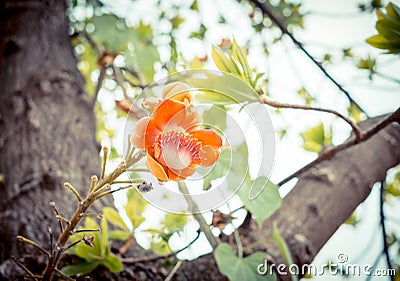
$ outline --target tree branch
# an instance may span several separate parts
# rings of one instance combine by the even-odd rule
[[[287,28],[284,24],[271,10],[267,5],[268,1],[264,3],[259,2],[259,0],[248,0],[252,3],[262,11],[264,15],[267,15],[276,26],[280,29],[282,33],[287,35],[298,48],[303,51],[303,52],[322,72],[349,100],[352,103],[365,114],[368,116],[365,110],[351,97],[350,93],[341,86],[327,71],[305,48],[302,43],[297,40],[294,36]]]
[[[383,207],[384,201],[384,185],[381,181],[380,186],[380,194],[379,198],[380,214],[380,218],[382,234],[383,248],[383,252],[385,256],[388,268],[389,269],[393,268],[391,262],[390,257],[387,240],[387,234],[385,220],[385,216]],[[391,280],[393,281],[393,276],[390,276]]]
[[[357,144],[365,141],[369,139],[376,134],[381,130],[385,128],[389,125],[394,122],[400,123],[400,107],[396,111],[388,115],[373,125],[368,129],[362,133],[359,139],[353,137],[348,141],[344,143],[334,147],[326,150],[320,154],[318,158],[311,162],[294,173],[281,181],[277,184],[280,186],[286,183],[292,179],[299,176],[306,171],[313,167],[319,163],[332,157],[337,153]]]
[[[359,127],[352,120],[340,113],[334,110],[317,107],[310,106],[306,105],[290,104],[283,103],[272,101],[268,99],[264,95],[260,97],[260,102],[275,108],[299,109],[301,110],[316,111],[328,113],[332,114],[340,118],[350,125],[357,139],[360,140],[362,137],[362,133]]]

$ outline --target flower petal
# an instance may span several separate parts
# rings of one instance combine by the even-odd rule
[[[201,151],[200,152],[201,166],[210,166],[214,164],[218,159],[219,155],[219,151],[213,147],[208,145],[207,146],[203,146]]]
[[[191,135],[195,137],[200,141],[202,142],[203,146],[211,146],[218,149],[222,146],[222,140],[220,136],[214,132],[210,130],[198,130],[190,132]]]
[[[139,120],[136,125],[133,133],[131,137],[131,144],[137,148],[142,149],[146,148],[145,147],[145,137],[146,129],[150,120],[150,118],[148,117],[144,117]]]
[[[185,179],[190,176],[194,174],[196,170],[196,168],[187,167],[187,168],[181,170],[173,169],[167,169],[169,179],[172,180],[177,181]]]
[[[156,127],[162,132],[167,125],[175,124],[185,118],[185,114],[186,108],[185,104],[168,99],[160,103],[154,112],[151,118],[152,119],[150,123]],[[183,115],[182,117],[178,115]],[[148,128],[151,129],[153,128]]]
[[[162,181],[166,181],[169,180],[168,176],[165,171],[163,166],[159,163],[148,153],[147,154],[147,165],[152,174],[158,179]]]
[[[191,86],[185,83],[179,82],[174,82],[166,85],[163,90],[162,94],[162,98],[165,99],[172,99],[187,104],[191,104],[194,99],[194,95],[190,92],[192,91],[185,91],[191,89]]]

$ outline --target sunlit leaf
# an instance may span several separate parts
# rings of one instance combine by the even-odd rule
[[[240,75],[240,72],[235,63],[231,58],[232,57],[227,56],[220,48],[213,46],[212,49],[212,58],[215,64],[219,70],[237,75]]]
[[[127,44],[133,34],[133,29],[127,28],[123,20],[118,18],[114,15],[108,14],[102,14],[104,15],[94,16],[91,22],[95,25],[95,29],[91,35],[92,39],[99,45],[104,47],[106,49],[113,52],[125,50],[127,48]],[[125,27],[123,28],[117,28],[117,22],[118,22]]]
[[[254,217],[260,229],[262,227],[262,223],[271,216],[274,212],[278,210],[282,203],[282,199],[278,191],[278,187],[271,182],[265,177],[260,177],[254,180],[252,180],[248,177],[238,191],[238,194],[242,201],[245,207]],[[254,194],[254,191],[261,191],[257,194]]]
[[[125,206],[126,213],[132,224],[135,229],[145,220],[143,216],[143,212],[144,212],[147,205],[147,201],[143,199],[143,198],[140,194],[136,189],[129,189],[127,192],[127,196],[128,200],[126,205]]]
[[[382,49],[386,49],[390,53],[400,53],[400,18],[399,14],[400,8],[393,3],[389,3],[386,7],[386,14],[380,10],[376,10],[376,14],[378,18],[376,25],[376,27],[378,34],[371,37],[366,40],[367,43],[376,48]]]
[[[170,232],[177,232],[183,229],[187,222],[188,216],[186,215],[181,214],[167,213],[165,216],[164,220],[160,223],[165,226],[166,229]]]
[[[297,91],[299,92],[297,92],[300,97],[303,98],[306,105],[311,105],[313,103],[314,99],[303,86],[302,88]]]
[[[81,275],[85,275],[91,272],[95,269],[100,265],[100,261],[97,260],[93,261],[80,260],[77,264],[65,266],[61,270],[64,274],[68,276]]]
[[[112,240],[117,240],[122,241],[126,240],[132,235],[130,231],[124,230],[113,230],[109,232],[109,238]]]
[[[304,142],[303,146],[305,150],[318,153],[322,150],[325,145],[329,145],[331,144],[332,134],[332,128],[328,129],[330,130],[325,131],[324,125],[321,123],[320,124],[307,130],[302,133],[301,134],[302,137]]]
[[[77,256],[89,260],[102,260],[105,256],[104,249],[103,251],[104,246],[102,243],[103,241],[99,232],[95,231],[96,232],[88,232],[84,235],[94,237],[92,243],[94,247],[91,247],[82,242],[78,243],[75,247],[75,252]],[[83,227],[79,227],[79,229],[91,229],[95,230],[100,228],[96,221],[90,218],[86,218],[85,223]],[[75,235],[81,238],[82,236],[78,234]]]
[[[257,269],[260,264],[264,264],[264,259],[266,255],[261,252],[256,252],[245,258],[240,258],[236,256],[232,248],[226,243],[221,243],[214,252],[214,256],[219,270],[223,275],[227,276],[230,281],[237,281],[250,280],[254,281],[277,280],[275,275],[266,275],[266,276],[258,274]]]
[[[345,224],[353,226],[357,226],[360,221],[359,217],[358,217],[356,212],[353,212],[346,220],[344,223]]]
[[[182,81],[192,86],[200,92],[196,96],[196,100],[201,103],[217,105],[242,104],[256,102],[260,101],[258,95],[251,86],[238,77],[232,74],[216,71],[201,69],[194,69],[181,72],[171,75],[171,81]]]
[[[227,111],[223,106],[212,106],[212,107],[204,112],[202,116],[204,125],[207,127],[207,125],[211,125],[221,131],[223,131],[226,129]]]
[[[151,247],[150,247],[153,252],[159,255],[163,255],[167,254],[171,252],[170,248],[165,240],[161,239],[158,241],[156,241],[152,240],[151,243]]]
[[[118,211],[110,207],[105,207],[103,210],[103,214],[106,219],[112,224],[120,228],[125,230],[129,230],[125,223],[121,217]]]
[[[117,256],[110,254],[111,255],[107,255],[107,256],[102,263],[102,264],[110,270],[110,272],[115,273],[122,271],[124,267],[122,262],[121,261]]]
[[[277,246],[285,261],[287,265],[291,265],[294,264],[289,248],[286,243],[286,242],[280,233],[276,222],[274,222],[273,225],[273,230],[272,239]],[[294,281],[298,281],[298,278],[296,274],[291,274],[291,280]]]
[[[243,76],[244,80],[248,82],[249,84],[254,86],[252,79],[252,70],[248,62],[246,53],[245,52],[243,48],[237,44],[236,40],[234,38],[232,46],[232,52],[234,57],[240,64],[242,68],[243,72]]]

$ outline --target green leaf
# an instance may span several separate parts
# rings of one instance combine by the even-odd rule
[[[118,211],[113,208],[109,207],[105,207],[103,210],[103,214],[106,219],[112,224],[120,228],[125,230],[129,230],[125,223],[118,212]]]
[[[217,105],[244,104],[259,101],[259,97],[252,87],[235,75],[223,72],[201,69],[194,69],[173,74],[170,78],[171,81],[181,81],[190,85],[194,88],[200,91],[196,96],[196,100],[202,103]]]
[[[166,213],[164,220],[161,222],[169,232],[177,232],[183,229],[187,222],[187,220],[188,216],[183,214]]]
[[[357,123],[365,119],[365,115],[361,109],[353,103],[351,103],[347,110],[348,113],[353,120]]]
[[[389,3],[386,8],[387,14],[392,17],[396,18],[400,20],[400,8],[394,4],[393,3]]]
[[[66,268],[67,272],[75,272],[85,274],[90,272],[96,268],[99,264],[106,266],[112,272],[120,272],[123,268],[122,262],[115,255],[111,253],[109,239],[109,235],[107,221],[105,217],[101,221],[101,233],[97,232],[90,233],[94,238],[92,242],[93,247],[91,247],[82,242],[74,246],[74,250],[72,253],[83,259],[75,265]],[[98,229],[99,227],[96,221],[90,218],[86,218],[84,227],[80,227],[79,229]],[[76,237],[70,241],[77,241]]]
[[[77,256],[88,260],[100,260],[104,258],[105,256],[102,249],[103,248],[101,236],[99,232],[93,232],[91,233],[87,233],[86,236],[93,235],[94,238],[92,243],[94,247],[93,248],[89,246],[82,242],[77,244],[75,247],[75,252]],[[85,229],[99,229],[99,225],[96,222],[96,221],[90,218],[86,218],[85,222],[84,227],[79,227],[80,230]]]
[[[203,122],[206,126],[209,124],[221,131],[224,131],[226,128],[226,123],[227,115],[226,111],[228,111],[223,107],[225,106],[214,106],[204,112],[202,118],[203,116]]]
[[[272,239],[274,242],[278,247],[280,252],[285,260],[286,264],[290,265],[294,264],[290,251],[284,239],[281,235],[280,233],[276,222],[274,222],[273,225],[273,230]],[[298,279],[297,275],[292,274],[291,277],[292,281],[298,281]]]
[[[257,73],[253,83],[254,88],[256,86],[257,86],[258,81],[266,74],[263,72],[259,73]]]
[[[344,223],[345,224],[353,226],[357,226],[360,221],[360,219],[358,217],[356,212],[353,212],[346,220]]]
[[[115,240],[122,241],[126,240],[131,236],[131,232],[124,230],[114,230],[109,232],[109,237],[111,240]]]
[[[80,260],[77,264],[73,265],[69,265],[62,268],[61,270],[65,275],[70,276],[77,275],[77,274],[81,275],[85,275],[91,272],[95,269],[100,265],[100,261],[90,261]]]
[[[103,217],[101,221],[101,240],[100,244],[101,250],[101,254],[103,257],[107,255],[110,251],[109,250],[109,241],[108,227],[107,220]]]
[[[104,15],[94,16],[92,22],[95,27],[95,29],[91,35],[94,42],[108,50],[115,52],[124,50],[127,48],[127,44],[133,34],[133,30],[129,28],[126,28],[125,22],[113,15],[109,14],[102,14]],[[117,22],[125,27],[123,28],[117,28]]]
[[[307,130],[302,133],[301,134],[302,137],[304,142],[303,146],[305,150],[318,153],[322,150],[325,145],[327,145],[331,144],[332,134],[332,128],[330,128],[330,130],[326,132],[325,131],[323,123],[320,123],[320,124]]]
[[[114,273],[121,272],[124,268],[123,264],[119,258],[113,254],[110,253],[105,259],[102,263],[102,264],[110,270],[110,272]]]
[[[213,46],[212,47],[212,58],[215,64],[219,70],[229,73],[235,74],[240,76],[240,72],[235,63],[230,56],[227,56],[220,48]]]
[[[265,177],[259,177],[254,180],[250,180],[248,177],[240,188],[238,194],[247,210],[254,216],[257,223],[261,230],[262,223],[272,215],[281,206],[282,200],[278,190],[278,187],[271,182]]]
[[[156,241],[152,240],[151,243],[151,247],[150,247],[153,252],[159,255],[163,255],[167,254],[171,252],[170,248],[168,244],[169,243],[162,239],[159,240],[161,241]]]
[[[300,97],[303,98],[306,104],[307,105],[311,105],[313,103],[314,99],[303,86],[302,88],[297,91],[299,92],[297,92]]]
[[[400,53],[400,18],[399,14],[400,8],[395,5],[390,3],[386,8],[387,15],[378,9],[376,12],[378,19],[376,27],[378,34],[371,37],[366,40],[367,43],[376,48],[389,50],[389,53]]]
[[[395,45],[384,37],[379,34],[371,37],[366,40],[367,43],[376,48],[389,50],[389,51],[393,53],[398,52],[398,51],[400,48],[400,46]]]
[[[223,275],[227,276],[230,281],[237,281],[250,280],[255,281],[276,280],[275,274],[265,276],[258,274],[257,269],[260,264],[264,264],[264,259],[266,255],[261,252],[256,252],[249,256],[244,258],[238,258],[234,253],[233,249],[226,243],[223,243],[218,246],[214,252],[214,256],[219,270]]]
[[[250,85],[254,86],[254,84],[252,80],[252,70],[248,63],[247,56],[243,48],[238,45],[235,39],[233,39],[232,50],[233,55],[235,59],[239,62],[241,66],[243,71],[243,75],[242,75],[245,81],[247,81]]]
[[[143,212],[144,212],[147,206],[147,202],[141,195],[138,190],[132,188],[127,191],[127,196],[128,200],[127,203],[124,208],[125,208],[126,213],[132,224],[135,229],[145,220],[143,216]]]
[[[386,180],[385,187],[385,193],[388,194],[389,194],[395,197],[400,197],[400,171],[394,175],[394,176],[392,180]]]
[[[139,26],[135,28],[134,32],[132,34],[131,41],[133,45],[133,51],[126,52],[126,63],[128,67],[134,67],[140,74],[143,83],[149,83],[153,82],[153,77],[155,72],[154,67],[154,63],[160,60],[160,58],[157,47],[156,45],[151,43],[153,39],[153,31],[150,25],[145,25],[141,20]]]

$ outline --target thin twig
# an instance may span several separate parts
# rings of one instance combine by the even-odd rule
[[[380,211],[380,218],[382,234],[383,244],[383,251],[385,255],[388,268],[389,269],[393,269],[388,248],[387,237],[387,233],[386,228],[384,211],[383,207],[384,201],[384,185],[381,181],[380,186],[380,195],[379,199]],[[392,281],[394,280],[393,276],[390,276],[390,277]]]
[[[17,240],[25,243],[29,244],[37,249],[43,253],[48,257],[50,257],[50,253],[47,251],[42,247],[35,242],[22,236],[17,236]]]
[[[114,78],[117,84],[122,88],[123,94],[125,99],[129,100],[126,89],[124,83],[123,74],[122,74],[120,69],[114,65],[112,65],[113,73],[114,74]]]
[[[400,85],[400,79],[396,78],[380,72],[376,72],[375,70],[374,74],[381,77],[382,78],[395,83],[399,83]]]
[[[55,272],[59,274],[61,278],[69,281],[76,281],[76,279],[74,279],[66,275],[60,270],[56,268],[55,267]]]
[[[99,229],[79,229],[71,231],[71,235],[73,235],[79,233],[94,232],[101,232],[101,230]]]
[[[102,86],[106,73],[106,68],[103,66],[100,67],[100,73],[97,82],[94,94],[92,101],[92,106],[94,107],[95,103],[96,105],[98,95]]]
[[[318,158],[303,167],[291,175],[287,177],[277,184],[281,186],[289,181],[294,178],[298,176],[317,164],[332,157],[337,153],[352,146],[365,141],[369,139],[381,130],[389,125],[394,122],[400,123],[400,107],[395,112],[389,115],[366,131],[363,132],[361,139],[357,140],[357,139],[353,137],[348,141],[344,143],[334,147],[326,150],[320,154]]]
[[[100,178],[101,180],[104,179],[106,167],[107,160],[108,154],[108,147],[104,147],[103,149],[103,153],[102,166],[101,174]]]
[[[352,120],[338,112],[334,110],[317,107],[309,106],[305,105],[289,104],[272,101],[263,96],[260,97],[260,102],[268,105],[275,108],[280,108],[295,109],[306,110],[323,112],[332,114],[340,118],[350,125],[355,135],[358,140],[362,138],[362,132],[360,128]]]
[[[48,229],[50,241],[50,254],[53,254],[53,243],[54,243],[53,239],[54,239],[52,230],[50,226],[49,225]]]
[[[64,185],[64,187],[71,191],[75,196],[77,198],[78,202],[82,202],[82,199],[78,191],[73,187],[71,183],[67,182],[65,182]]]
[[[56,215],[56,217],[60,215],[56,206],[55,202],[53,201],[52,200],[49,204],[53,209]],[[61,234],[64,230],[62,223],[59,219],[58,221],[59,223],[60,232]]]
[[[169,281],[172,280],[173,277],[176,273],[180,267],[183,263],[183,261],[181,260],[179,260],[169,274],[165,280],[165,281]]]
[[[100,48],[93,40],[87,32],[79,32],[78,34],[83,36],[87,41],[91,47],[95,50],[98,56],[101,57],[103,52],[102,51]]]
[[[234,234],[235,239],[237,246],[237,250],[238,256],[239,258],[243,258],[243,248],[239,233],[237,229],[235,227]]]
[[[231,215],[236,212],[242,209],[245,209],[245,206],[241,206],[231,211],[228,215]]]
[[[350,93],[341,86],[327,71],[305,48],[302,43],[297,40],[294,36],[287,28],[284,24],[271,10],[266,3],[262,3],[257,0],[250,0],[253,4],[259,8],[265,14],[270,18],[272,22],[276,24],[276,26],[280,29],[282,33],[287,35],[298,48],[303,51],[304,54],[315,64],[332,83],[344,94],[345,94],[349,101],[362,111],[368,117],[366,111],[351,97]]]
[[[200,232],[197,232],[197,236],[188,244],[184,247],[174,252],[167,254],[163,255],[159,255],[147,256],[140,258],[123,258],[121,259],[123,263],[128,264],[133,264],[141,262],[145,262],[168,258],[172,256],[176,256],[176,255],[190,247],[191,245],[195,243],[200,236]]]
[[[213,249],[216,249],[220,242],[214,235],[211,230],[210,227],[205,220],[198,207],[196,203],[195,203],[190,195],[186,185],[183,181],[179,181],[178,184],[180,192],[184,195],[185,200],[187,201],[188,207],[188,208],[192,213],[194,217],[199,224],[201,229],[204,233],[207,239],[211,245]]]
[[[17,265],[18,266],[25,271],[28,275],[36,280],[38,280],[38,277],[37,277],[24,265],[13,256],[11,256],[11,258]]]

